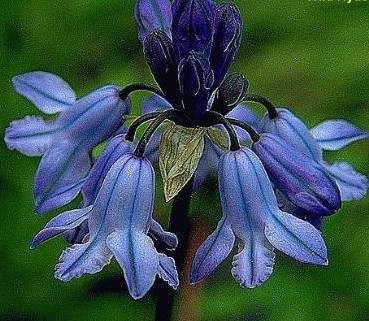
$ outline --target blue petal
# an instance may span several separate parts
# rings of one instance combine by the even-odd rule
[[[227,114],[227,117],[239,120],[248,124],[255,128],[258,128],[260,122],[260,118],[249,108],[242,104],[240,104],[234,108],[231,112]],[[244,130],[236,126],[234,126],[235,129],[238,137],[241,142],[244,143],[250,141],[250,137],[248,133]]]
[[[122,268],[129,292],[134,299],[138,299],[143,297],[147,293],[154,283],[156,276],[159,272],[159,255],[155,249],[152,240],[146,235],[133,230],[126,230],[126,232],[120,231],[115,232],[108,236],[107,243],[108,247],[113,253],[117,261]]]
[[[169,284],[173,289],[177,289],[179,282],[178,273],[175,266],[175,263],[174,259],[163,254],[159,254],[159,271],[158,273],[159,277]]]
[[[154,94],[144,100],[143,101],[141,105],[142,114],[151,113],[151,112],[167,110],[171,108],[171,105],[165,100],[161,97],[157,95]]]
[[[110,169],[103,183],[89,216],[88,222],[89,230],[89,239],[87,243],[75,245],[64,251],[61,256],[55,271],[55,277],[61,280],[68,281],[75,277],[79,277],[86,273],[92,274],[100,271],[104,266],[110,262],[112,255],[106,244],[106,240],[109,235],[117,229],[122,226],[122,210],[123,204],[127,200],[121,196],[131,190],[133,185],[137,183],[137,179],[133,177],[135,172],[138,168],[133,168],[128,164],[132,156],[130,155],[125,155],[118,160]],[[128,174],[133,170],[131,176]],[[129,196],[129,193],[125,195]]]
[[[106,246],[105,242],[94,242],[93,246],[91,246],[91,242],[75,245],[63,251],[55,268],[55,277],[60,280],[66,282],[74,278],[78,278],[85,274],[94,274],[100,272],[103,268],[105,266],[110,263],[112,256],[111,252]]]
[[[91,150],[100,143],[113,135],[122,124],[122,118],[129,111],[130,105],[129,101],[122,101],[119,97],[119,91],[118,87],[112,86],[106,86],[95,91],[78,100],[72,107],[62,112],[55,122],[55,126],[59,126],[64,129],[53,142],[51,147],[42,159],[36,174],[34,190],[36,206],[36,211],[40,213],[51,210],[64,205],[68,203],[76,197],[91,166],[90,155]]]
[[[85,243],[86,240],[88,236],[89,231],[88,226],[88,220],[84,221],[78,226],[70,230],[63,232],[63,236],[66,240],[68,243],[73,244]]]
[[[89,151],[85,149],[83,145],[74,146],[74,144],[68,141],[60,141],[56,147],[51,147],[43,157],[36,172],[34,186],[34,195],[37,213],[43,213],[67,204],[77,196],[81,188],[91,166],[91,163]]]
[[[103,182],[109,170],[116,161],[122,156],[127,153],[132,152],[134,145],[124,139],[124,135],[118,135],[109,141],[104,151],[97,160],[93,166],[86,179],[82,188],[82,192],[84,200],[84,206],[87,206],[93,204],[95,200]]]
[[[265,227],[265,234],[267,239],[274,247],[299,261],[312,264],[324,265],[328,265],[327,254],[327,250],[323,238],[318,230],[308,223],[295,217],[290,214],[279,211],[275,211],[273,216],[271,216]]]
[[[91,206],[81,209],[73,210],[65,212],[61,214],[49,221],[43,229],[36,235],[31,244],[30,248],[32,249],[52,238],[63,233],[64,232],[75,228],[85,221],[93,206]]]
[[[365,139],[369,137],[368,133],[360,129],[354,125],[344,120],[330,120],[322,123],[315,127],[316,128],[311,129],[311,133],[315,139],[323,149],[328,150],[338,150],[358,140]]]
[[[317,229],[321,231],[322,231],[323,217],[312,214],[301,208],[296,206],[288,200],[286,196],[281,192],[277,189],[275,189],[275,194],[277,198],[279,208],[284,212],[286,212],[311,224]]]
[[[154,220],[151,220],[150,230],[149,231],[149,235],[153,240],[157,242],[163,247],[169,250],[174,250],[177,248],[178,244],[178,239],[175,234],[174,234],[170,232],[166,232],[159,223]]]
[[[300,151],[318,162],[322,161],[322,152],[320,147],[314,139],[306,125],[288,109],[278,108],[278,117],[274,119],[270,119],[267,113],[261,121],[258,128],[259,132],[266,133],[271,133],[276,135]]]
[[[234,108],[231,112],[227,114],[227,117],[237,119],[250,125],[255,128],[258,128],[260,121],[260,117],[253,111],[250,108],[243,104],[240,104]]]
[[[256,288],[262,284],[270,277],[273,272],[274,262],[274,257],[275,257],[273,248],[261,231],[250,233],[254,235],[246,239],[246,243],[241,242],[240,247],[242,249],[238,254],[234,256],[232,263],[233,267],[231,272],[233,276],[242,287],[249,288]]]
[[[32,116],[28,116],[23,119],[11,122],[10,126],[6,130],[4,139],[7,145],[10,150],[17,150],[27,156],[41,156],[49,149],[56,134],[59,128],[52,123],[45,122],[41,117]]]
[[[70,108],[66,110],[56,119],[55,124],[64,128],[65,135],[78,143],[82,142],[86,148],[93,148],[101,142],[107,139],[117,131],[123,122],[123,116],[129,113],[130,107],[130,103],[129,99],[122,101],[119,96],[120,88],[116,86],[104,86],[94,91],[80,99]]]
[[[46,114],[52,114],[63,111],[75,102],[76,96],[74,92],[67,83],[57,76],[46,72],[38,71],[17,76],[13,78],[13,85],[16,91],[34,103],[36,107]]]
[[[172,23],[171,0],[138,0],[136,4],[134,13],[137,25],[138,25],[138,35],[139,39],[142,43],[147,35],[154,31],[159,30],[165,31],[170,38],[172,33],[170,31]]]
[[[216,173],[220,156],[223,154],[224,150],[223,150],[212,142],[209,138],[205,137],[205,144],[203,154],[201,158],[195,173],[193,190],[196,191],[200,188],[208,176],[208,175]]]
[[[315,162],[311,158],[304,154],[275,135],[267,133],[262,135],[259,141],[253,144],[253,149],[261,160],[268,173],[270,179],[273,183],[294,205],[302,208],[310,213],[320,215],[330,215],[336,212],[341,206],[341,201],[338,187],[322,166]]]
[[[219,181],[221,200],[223,212],[227,215],[231,224],[233,232],[239,241],[239,254],[234,257],[232,273],[236,280],[244,287],[253,288],[258,286],[267,280],[273,271],[274,259],[273,249],[264,237],[264,225],[269,216],[273,215],[275,211],[279,211],[271,185],[267,175],[260,161],[252,151],[247,149],[242,149],[240,151],[226,154],[221,158],[219,166]]]
[[[326,168],[329,173],[335,180],[337,184],[340,191],[342,200],[345,201],[360,200],[366,196],[369,185],[367,177],[355,171],[349,163],[344,162],[342,163],[336,163],[333,165],[326,165]]]
[[[235,237],[233,233],[229,222],[224,215],[222,219],[219,223],[216,230],[211,234],[199,248],[197,251],[191,267],[190,281],[192,285],[202,280],[212,273],[220,263],[221,263],[229,256],[235,241]]]

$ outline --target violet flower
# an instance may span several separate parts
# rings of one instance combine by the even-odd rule
[[[79,99],[68,85],[57,76],[44,72],[34,72],[15,77],[13,83],[16,91],[27,98],[46,114],[59,114],[52,122],[33,116],[11,123],[5,134],[7,146],[29,156],[42,156],[35,178],[34,188],[36,212],[43,213],[68,204],[80,193],[83,199],[80,208],[64,212],[52,219],[34,238],[31,248],[61,234],[72,244],[62,253],[55,272],[56,278],[65,281],[102,270],[114,257],[121,267],[131,296],[136,299],[143,297],[153,285],[158,275],[174,289],[178,286],[186,240],[184,229],[189,226],[188,209],[192,194],[199,189],[210,173],[218,175],[223,215],[218,227],[199,248],[192,264],[191,283],[196,283],[205,278],[228,256],[236,242],[240,249],[233,259],[232,274],[242,287],[254,288],[266,281],[272,273],[275,259],[274,248],[302,262],[320,265],[328,264],[327,249],[323,239],[322,218],[337,213],[343,200],[361,199],[367,193],[368,179],[354,170],[348,163],[326,164],[322,150],[337,150],[355,141],[369,137],[367,133],[343,120],[328,121],[309,131],[305,124],[288,110],[277,108],[266,98],[248,93],[249,83],[241,73],[227,73],[241,45],[243,23],[238,8],[232,4],[218,4],[212,0],[137,0],[134,14],[146,62],[159,88],[138,82],[124,87],[104,86]],[[166,199],[174,198],[169,233],[153,218],[155,180],[152,164],[160,166]],[[142,103],[142,115],[134,119],[127,130],[124,123],[130,111],[130,94],[139,90],[149,91],[152,95]],[[261,121],[245,102],[261,103],[269,111]],[[107,141],[106,149],[95,159],[90,158],[94,147]],[[140,137],[136,137],[137,129],[149,121],[148,126]]]

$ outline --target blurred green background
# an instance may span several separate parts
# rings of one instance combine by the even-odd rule
[[[348,5],[342,1],[312,2],[305,0],[270,1],[236,0],[244,19],[244,39],[237,60],[232,68],[244,74],[251,82],[251,91],[264,95],[279,105],[289,106],[311,126],[329,118],[344,118],[369,131],[369,2],[354,2]],[[40,114],[31,104],[12,90],[11,76],[30,71],[43,70],[59,74],[81,95],[99,86],[110,83],[124,86],[132,82],[153,82],[143,58],[142,50],[137,39],[133,15],[134,0],[11,0],[3,0],[0,7],[1,36],[0,57],[0,103],[1,107],[0,130],[2,134],[9,122],[29,114]],[[307,266],[294,261],[278,252],[274,274],[267,283],[255,290],[241,289],[230,275],[230,260],[226,261],[206,282],[194,287],[189,286],[187,280],[183,280],[176,307],[176,319],[189,321],[232,320],[278,321],[293,320],[305,321],[316,320],[369,320],[369,198],[363,201],[346,203],[338,214],[326,220],[324,234],[329,249],[330,265],[326,267]],[[86,276],[65,284],[53,279],[53,268],[65,243],[60,237],[31,252],[28,247],[33,235],[57,212],[37,217],[33,213],[32,182],[38,161],[7,150],[0,139],[0,320],[69,320],[152,321],[155,305],[155,288],[142,300],[135,302],[127,295],[122,274],[115,261],[96,276]],[[194,226],[190,247],[195,247],[213,230],[220,215],[218,195],[214,193],[216,181],[211,179],[194,198],[191,211]],[[342,151],[328,154],[328,160],[348,160],[360,171],[368,175],[369,141],[354,144]],[[164,224],[168,220],[169,205],[163,205],[162,191],[159,187],[156,215]],[[136,110],[141,96],[136,95],[134,101]]]

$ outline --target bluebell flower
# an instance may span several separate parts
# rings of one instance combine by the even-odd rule
[[[91,159],[90,154],[92,149],[115,133],[122,126],[123,118],[130,110],[130,104],[129,100],[124,101],[119,98],[119,87],[113,86],[106,86],[98,89],[76,101],[74,93],[59,77],[43,72],[34,72],[15,77],[13,81],[15,87],[18,92],[31,100],[40,110],[50,114],[59,112],[58,117],[52,121],[45,121],[40,117],[28,117],[11,123],[5,134],[5,141],[10,149],[15,149],[28,156],[43,156],[40,163],[35,176],[34,187],[34,196],[36,207],[36,212],[43,213],[67,204],[77,196],[91,167]]]
[[[266,114],[259,125],[259,130],[263,132],[267,132],[276,134],[291,145],[298,149],[323,167],[335,181],[340,191],[342,200],[347,201],[362,199],[365,196],[368,189],[368,179],[363,175],[355,171],[349,163],[337,163],[331,166],[325,162],[323,156],[323,150],[338,150],[358,140],[365,139],[369,137],[367,133],[346,121],[342,120],[332,120],[324,122],[310,131],[304,123],[290,111],[284,108],[278,108],[278,117],[272,119]]]
[[[35,72],[14,77],[15,90],[27,98],[45,114],[59,114],[51,122],[35,116],[11,123],[4,136],[9,149],[15,149],[28,156],[42,156],[35,178],[34,189],[36,212],[41,213],[60,207],[70,202],[80,193],[83,199],[80,208],[64,212],[49,221],[33,240],[31,249],[61,234],[72,245],[62,253],[55,272],[56,278],[65,281],[87,274],[98,273],[114,257],[122,269],[131,296],[136,299],[143,297],[150,289],[158,276],[175,289],[178,285],[178,272],[173,258],[158,252],[155,246],[180,256],[185,242],[183,231],[192,194],[199,188],[210,173],[217,174],[223,215],[216,229],[198,249],[191,267],[191,283],[197,283],[209,275],[230,253],[236,242],[239,249],[233,260],[232,276],[244,287],[254,288],[266,281],[272,273],[275,259],[274,248],[302,262],[321,265],[328,264],[327,251],[322,235],[322,219],[337,212],[343,201],[363,198],[368,188],[368,180],[346,163],[327,164],[323,157],[323,150],[337,150],[355,141],[369,137],[367,133],[343,120],[326,121],[309,131],[305,124],[289,110],[276,107],[264,97],[248,93],[249,83],[242,74],[228,72],[241,44],[243,24],[239,10],[232,4],[217,4],[212,0],[137,0],[134,13],[145,58],[158,87],[140,83],[124,87],[110,86],[102,87],[78,99],[72,89],[60,77],[44,72]],[[152,164],[160,166],[167,200],[174,198],[169,233],[153,218],[155,182]],[[124,123],[130,111],[130,93],[142,89],[153,94],[142,103],[142,115],[133,120],[127,130]],[[245,103],[258,102],[269,111],[261,120]],[[106,142],[106,147],[95,160],[90,155],[96,146]],[[136,138],[137,127],[150,122],[140,138]],[[173,232],[176,225],[180,225],[178,238]]]
[[[191,282],[196,283],[208,276],[230,253],[237,238],[239,253],[233,257],[233,262],[232,274],[242,287],[252,288],[257,287],[267,280],[272,273],[274,264],[274,247],[292,257],[306,263],[326,265],[328,261],[326,247],[319,231],[307,223],[279,209],[268,175],[258,157],[250,149],[244,148],[236,152],[229,152],[223,155],[219,163],[219,186],[223,216],[216,229],[199,248],[195,256],[191,270]]]
[[[272,182],[294,205],[302,208],[310,213],[322,216],[334,214],[341,207],[341,200],[338,188],[334,181],[318,163],[292,146],[285,143],[285,141],[274,134],[267,133],[262,135],[259,140],[253,144],[253,149],[262,162]]]
[[[146,159],[139,158],[130,154],[126,154],[118,159],[110,168],[102,184],[95,201],[92,205],[81,209],[62,213],[47,224],[43,230],[37,235],[33,243],[33,247],[46,240],[70,228],[74,228],[84,220],[88,220],[88,239],[85,243],[74,245],[63,252],[54,274],[60,280],[67,281],[85,274],[93,274],[99,272],[114,257],[122,268],[129,291],[133,298],[138,299],[145,295],[154,283],[157,274],[175,288],[178,284],[178,278],[173,259],[157,252],[151,238],[147,235],[151,224],[154,199],[155,183],[153,167]]]

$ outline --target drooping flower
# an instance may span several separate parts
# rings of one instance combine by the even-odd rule
[[[193,262],[191,272],[191,282],[195,283],[207,277],[230,253],[237,238],[239,252],[233,259],[232,274],[242,287],[254,288],[266,281],[272,273],[274,264],[274,247],[281,251],[298,260],[306,263],[326,265],[328,261],[326,247],[319,231],[306,222],[280,210],[266,171],[257,156],[250,149],[244,148],[238,151],[226,153],[221,158],[219,165],[219,186],[222,206],[223,216],[216,229],[198,249]]]
[[[217,228],[197,251],[191,273],[191,282],[196,283],[210,274],[230,253],[236,240],[239,246],[239,253],[234,257],[232,274],[242,286],[252,288],[261,285],[273,272],[275,248],[302,262],[327,265],[327,250],[322,237],[322,217],[333,214],[341,207],[341,200],[359,199],[366,194],[369,181],[346,163],[328,165],[323,158],[323,149],[336,150],[354,141],[368,137],[366,133],[344,121],[328,121],[309,131],[302,121],[286,109],[278,109],[264,97],[248,93],[249,83],[239,72],[226,75],[240,47],[242,35],[242,21],[239,10],[232,4],[217,4],[212,0],[138,0],[135,7],[135,16],[146,62],[159,88],[140,83],[124,87],[104,86],[79,99],[68,85],[57,76],[42,71],[14,77],[14,88],[46,114],[60,113],[49,123],[38,117],[30,117],[12,123],[6,132],[5,140],[9,147],[30,156],[43,156],[34,181],[36,211],[41,213],[67,204],[80,193],[84,199],[81,208],[63,213],[51,220],[33,240],[32,248],[58,235],[63,235],[72,245],[62,255],[54,276],[64,281],[100,271],[114,256],[122,268],[130,294],[135,298],[141,298],[152,286],[157,275],[174,288],[178,287],[178,276],[173,259],[157,251],[155,245],[174,251],[179,243],[176,235],[166,231],[152,217],[155,187],[152,163],[160,165],[167,200],[178,197],[172,212],[178,211],[186,216],[191,193],[199,189],[210,172],[218,172],[223,216]],[[129,95],[137,90],[147,90],[154,94],[142,103],[142,115],[134,120],[127,131],[123,122],[130,109]],[[261,121],[243,102],[260,102],[269,112]],[[108,141],[102,155],[92,160],[90,155],[95,146]],[[147,122],[151,122],[139,140],[135,139],[137,128]]]
[[[147,235],[151,224],[154,199],[154,188],[155,184],[153,167],[146,159],[139,158],[131,154],[126,154],[118,159],[111,167],[106,175],[93,205],[77,210],[64,212],[47,224],[43,230],[37,235],[33,243],[33,247],[46,240],[70,228],[74,228],[84,220],[88,220],[88,240],[84,243],[74,245],[63,252],[56,268],[55,275],[60,280],[67,281],[87,273],[92,274],[99,272],[114,256],[123,270],[130,294],[136,299],[143,297],[154,283],[157,274],[175,288],[178,286],[178,278],[173,259],[157,252],[151,238]]]
[[[43,213],[67,204],[77,196],[91,167],[91,159],[90,154],[93,148],[111,136],[122,126],[123,118],[130,110],[130,104],[129,100],[124,101],[119,98],[119,86],[107,86],[100,88],[76,101],[73,91],[57,76],[43,72],[35,72],[15,77],[13,81],[15,87],[18,92],[28,98],[42,111],[49,113],[60,113],[54,121],[48,122],[39,117],[27,117],[18,121],[14,121],[6,131],[5,140],[10,149],[15,149],[28,156],[43,156],[40,163],[35,176],[34,187],[34,196],[36,207],[36,212]]]
[[[289,144],[293,146],[311,158],[325,168],[325,169],[336,183],[340,191],[342,200],[345,201],[357,200],[363,198],[366,194],[369,185],[368,180],[365,176],[355,171],[349,163],[336,163],[332,165],[327,164],[323,158],[323,150],[338,150],[356,141],[369,137],[367,133],[346,121],[342,120],[332,120],[324,122],[314,128],[310,132],[306,125],[288,109],[283,108],[279,108],[277,117],[272,119],[266,114],[259,125],[259,131],[272,133],[277,135]]]

